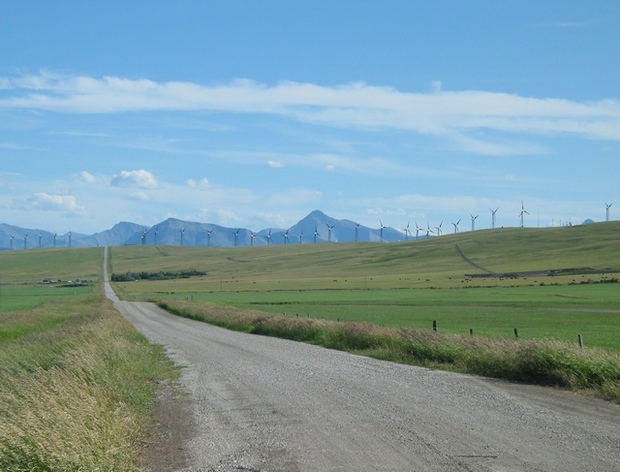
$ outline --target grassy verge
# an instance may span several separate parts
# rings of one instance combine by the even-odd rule
[[[365,323],[341,323],[325,320],[267,314],[260,312],[187,301],[159,301],[160,306],[178,315],[211,323],[227,328],[258,334],[281,337],[388,360],[459,372],[570,389],[620,403],[620,354],[597,349],[583,349],[569,343],[545,340],[523,340],[495,339],[464,335],[442,334],[427,330],[383,327]]]
[[[0,320],[0,331],[10,328],[13,334],[0,339],[0,433],[0,470],[9,472],[28,471],[135,471],[139,466],[139,454],[145,440],[144,433],[158,382],[179,375],[165,356],[161,347],[151,345],[99,294],[85,301],[47,303],[30,310],[3,314]]]

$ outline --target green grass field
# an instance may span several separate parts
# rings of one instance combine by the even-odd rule
[[[620,222],[549,229],[519,228],[471,232],[397,244],[318,244],[236,248],[232,249],[139,246],[112,248],[112,272],[195,269],[206,272],[206,276],[175,280],[127,282],[116,284],[118,293],[128,298],[145,299],[190,299],[295,316],[345,321],[365,321],[384,326],[430,328],[435,319],[441,332],[463,334],[472,331],[481,336],[512,337],[517,327],[520,339],[547,338],[576,342],[580,333],[588,346],[620,351],[620,285],[611,282],[620,277]],[[561,269],[567,272],[563,275],[547,276],[542,272]],[[490,272],[496,275],[474,278]]]
[[[12,311],[28,309],[47,301],[73,301],[86,299],[92,294],[94,285],[101,282],[100,278],[103,253],[103,248],[87,248],[85,249],[36,249],[25,251],[6,251],[0,252],[0,311]],[[66,282],[78,280],[87,281],[88,285],[84,286],[66,286]],[[51,279],[60,283],[50,284],[43,283],[43,279]]]

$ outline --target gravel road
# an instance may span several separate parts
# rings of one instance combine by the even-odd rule
[[[161,403],[169,409],[160,429],[161,445],[152,470],[215,471],[430,471],[437,472],[474,471],[529,472],[620,471],[620,406],[553,390],[389,363],[286,340],[238,333],[170,315],[152,304],[119,301],[107,283],[106,292],[120,312],[152,342],[164,345],[173,360],[184,367],[180,386],[188,394],[181,400],[171,398]]]

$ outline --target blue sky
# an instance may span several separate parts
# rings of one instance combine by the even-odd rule
[[[409,221],[450,231],[457,220],[462,231],[471,229],[470,214],[477,215],[476,229],[491,227],[491,209],[498,208],[496,226],[518,226],[522,201],[526,211],[524,225],[540,227],[605,219],[605,202],[620,205],[620,1],[316,1],[130,1],[84,2],[59,0],[0,3],[0,222],[36,229],[94,234],[124,220],[150,226],[170,217],[255,230],[289,227],[315,209],[376,228],[380,223],[402,230]]]

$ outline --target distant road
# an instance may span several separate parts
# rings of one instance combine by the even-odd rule
[[[184,471],[425,471],[440,472],[473,471],[522,472],[620,471],[620,406],[552,390],[384,362],[287,340],[237,333],[171,315],[152,304],[119,301],[106,281],[106,292],[120,312],[151,341],[166,346],[171,357],[183,367],[182,386],[188,395],[183,406],[191,413],[185,425],[194,435],[186,444],[175,444],[177,455],[181,450],[188,465]]]

